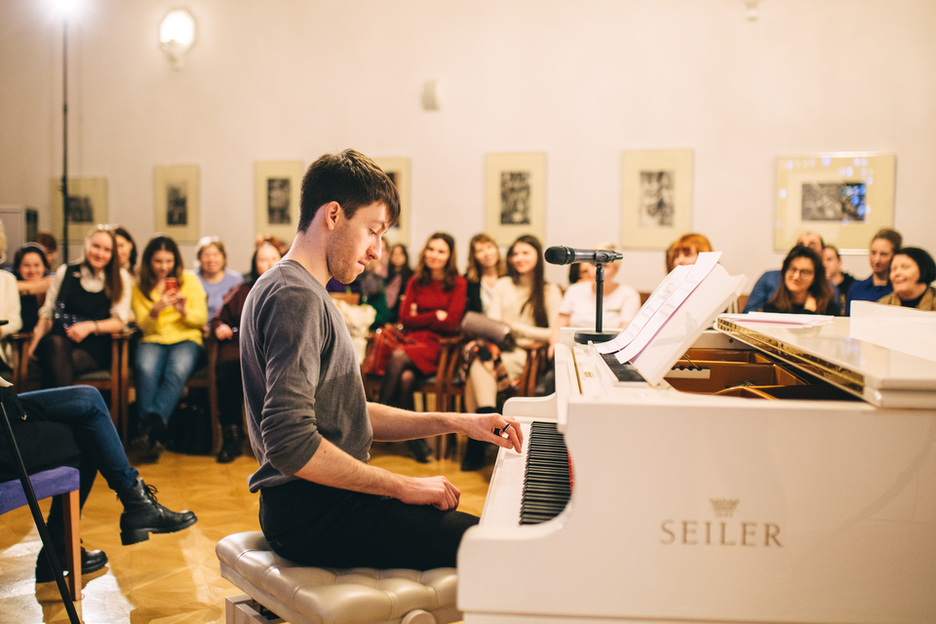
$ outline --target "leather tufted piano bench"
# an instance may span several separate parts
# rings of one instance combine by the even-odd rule
[[[216,554],[220,562],[221,575],[242,590],[253,600],[291,624],[445,624],[463,619],[456,607],[457,579],[455,567],[421,571],[405,569],[381,570],[368,568],[334,569],[305,567],[282,558],[272,551],[261,532],[244,532],[231,535],[221,540],[216,547]],[[226,624],[266,624],[271,621],[253,609],[245,596],[226,598]]]

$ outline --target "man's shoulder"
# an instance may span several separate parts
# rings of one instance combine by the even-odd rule
[[[308,315],[320,316],[326,307],[330,297],[323,287],[299,263],[282,261],[258,278],[247,296],[246,307],[257,313],[269,312],[277,315],[277,321],[297,320]]]

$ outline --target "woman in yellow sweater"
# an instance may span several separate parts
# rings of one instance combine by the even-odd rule
[[[150,241],[143,252],[138,283],[133,286],[132,307],[143,337],[137,348],[134,368],[141,425],[137,435],[132,441],[133,446],[155,459],[164,449],[162,440],[165,427],[181,395],[185,384],[203,355],[202,327],[207,321],[206,294],[197,275],[184,269],[177,243],[167,236],[157,236]]]

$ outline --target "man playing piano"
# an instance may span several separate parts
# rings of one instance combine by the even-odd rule
[[[456,432],[520,452],[523,438],[517,421],[495,414],[414,413],[366,401],[356,354],[343,320],[324,287],[331,277],[348,284],[373,260],[380,257],[381,237],[399,216],[399,196],[392,182],[371,160],[351,149],[336,155],[324,155],[309,167],[302,184],[298,230],[294,243],[282,261],[258,280],[246,301],[241,332],[241,356],[250,440],[260,467],[248,480],[251,492],[260,491],[260,525],[274,552],[296,562],[323,567],[431,568],[454,566],[461,535],[479,519],[456,510],[460,492],[443,476],[420,478],[399,475],[367,464],[372,440],[397,441]]]

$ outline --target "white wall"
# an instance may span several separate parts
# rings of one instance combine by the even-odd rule
[[[459,3],[439,0],[81,0],[81,13],[70,25],[70,175],[108,177],[110,188],[110,221],[124,223],[142,243],[154,232],[152,179],[154,165],[197,164],[201,167],[201,231],[227,240],[233,268],[247,268],[253,235],[253,163],[258,160],[301,159],[308,163],[324,152],[352,146],[372,156],[409,156],[412,160],[413,241],[419,244],[435,229],[455,233],[463,262],[469,236],[483,228],[483,166],[485,152],[540,151],[548,153],[547,244],[586,246],[619,236],[620,156],[624,149],[691,148],[695,153],[693,229],[705,233],[724,254],[728,271],[756,275],[781,263],[782,255],[771,251],[777,154],[879,150],[897,154],[896,226],[910,243],[936,251],[936,212],[931,207],[930,174],[936,170],[936,6],[932,0],[765,0],[758,21],[747,21],[742,0],[477,0]],[[38,206],[48,228],[49,180],[61,174],[61,22],[49,14],[49,0],[3,0],[0,15],[0,202]],[[183,72],[172,71],[156,41],[159,19],[176,6],[186,6],[198,21],[198,41]],[[663,276],[662,252],[628,252],[622,279],[641,290],[651,290]],[[442,111],[425,113],[420,107],[420,88],[426,79],[439,79]],[[847,260],[846,268],[866,276],[866,261],[861,257]]]

